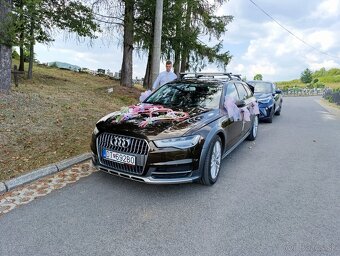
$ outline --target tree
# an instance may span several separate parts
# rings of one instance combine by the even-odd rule
[[[20,60],[19,59],[20,57],[16,50],[13,48],[12,51],[12,59]]]
[[[223,43],[220,39],[221,35],[226,32],[228,23],[232,21],[233,16],[217,16],[216,13],[223,2],[228,0],[164,0],[163,22],[162,27],[161,58],[174,60],[174,66],[175,72],[191,70],[200,70],[208,63],[215,63],[220,67],[225,68],[232,57],[228,51],[223,51]],[[146,54],[148,59],[143,84],[145,86],[151,86],[151,80],[152,54],[154,34],[154,28],[156,1],[134,0],[118,0],[114,1],[104,0],[92,0],[96,15],[97,20],[107,25],[107,31],[112,33],[113,29],[122,34],[123,42],[123,55],[121,75],[122,79],[120,84],[129,86],[132,79],[132,53],[135,49],[138,54]],[[208,42],[216,39],[219,41],[214,45],[209,45],[199,39],[203,37],[208,38]]]
[[[95,12],[95,20],[105,25],[106,31],[112,34],[112,30],[115,30],[122,34],[123,40],[123,55],[121,67],[121,74],[120,85],[125,86],[132,87],[133,85],[132,81],[133,69],[133,52],[134,48],[135,26],[135,5],[138,0],[118,0],[114,1],[100,0],[93,1],[92,7]]]
[[[57,0],[14,0],[13,10],[13,14],[16,18],[13,27],[15,28],[16,34],[13,39],[16,45],[20,45],[20,54],[21,56],[20,67],[23,71],[23,58],[24,48],[29,49],[30,54],[29,63],[28,78],[32,78],[32,72],[34,56],[34,46],[36,42],[43,43],[48,43],[54,41],[51,34],[53,30],[60,29],[71,33],[75,33],[81,37],[86,37],[95,38],[95,32],[100,30],[99,25],[93,21],[94,17],[91,9],[79,1],[75,0],[71,1]]]
[[[262,74],[257,74],[254,76],[254,80],[262,80],[263,78]]]
[[[11,33],[9,24],[11,23],[11,17],[10,13],[11,9],[11,0],[0,0],[0,93],[5,92],[3,93],[7,93],[10,89],[11,81],[11,62],[12,58],[11,57],[12,53],[11,42]]]
[[[200,37],[206,37],[209,41],[214,38],[219,39],[222,34],[226,31],[227,24],[232,21],[233,16],[218,16],[215,14],[222,1],[175,0],[165,0],[164,5],[161,52],[162,50],[162,59],[170,59],[174,60],[174,68],[175,72],[184,72],[188,70],[198,71],[205,67],[207,63],[215,63],[220,67],[225,68],[231,59],[231,56],[228,51],[222,52],[222,40],[215,45],[210,46],[200,40]],[[155,5],[147,1],[136,1],[135,36],[136,49],[140,51],[148,52],[148,62],[144,82],[144,86],[150,86],[150,69],[151,65],[150,50],[152,46]]]
[[[124,12],[125,13],[124,18],[124,32],[123,53],[123,57],[121,71],[121,77],[120,84],[123,86],[132,87],[133,85],[132,81],[133,67],[133,54],[134,32],[134,7],[135,1],[133,0],[126,0],[124,1],[125,5]]]
[[[307,68],[301,73],[301,74],[300,78],[301,82],[306,83],[311,83],[313,79],[312,75],[312,71]]]
[[[153,47],[152,56],[152,65],[151,70],[152,82],[153,84],[156,80],[159,73],[159,65],[161,53],[161,49],[162,29],[163,9],[163,0],[156,0],[156,6],[154,24],[155,24],[154,29]]]
[[[221,4],[226,1],[221,0],[211,1],[206,1],[186,0],[183,7],[186,11],[185,16],[185,22],[183,22],[183,29],[182,37],[180,41],[182,43],[181,52],[181,72],[188,70],[193,70],[195,71],[200,70],[205,67],[207,63],[216,63],[218,67],[225,69],[232,57],[228,51],[222,52],[223,41],[219,41],[217,44],[210,46],[198,39],[202,36],[208,37],[208,42],[213,38],[219,40],[222,34],[224,34],[227,30],[227,26],[233,19],[233,17],[227,15],[217,16],[216,13]]]

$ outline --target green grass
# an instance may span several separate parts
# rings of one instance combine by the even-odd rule
[[[284,81],[276,82],[276,83],[278,87],[283,89],[285,87],[290,87],[288,88],[297,87],[305,87],[305,83],[304,85],[300,80],[296,79],[289,81]]]
[[[333,75],[335,76],[330,76],[320,77],[318,78],[320,82],[331,84],[333,84],[338,83],[340,86],[340,75]]]
[[[334,68],[327,70],[323,68],[321,68],[321,69],[314,72],[313,75],[313,80],[318,78],[318,83],[319,83],[326,85],[324,86],[329,88],[336,89],[340,88],[340,69]],[[281,89],[297,87],[305,87],[308,85],[303,83],[298,79],[293,79],[295,80],[287,81],[283,81],[277,82],[277,84]]]
[[[332,77],[322,77],[318,78],[319,80],[318,84],[319,83],[325,84],[325,88],[326,87],[334,89],[340,88],[340,76],[334,76]],[[300,80],[296,79],[289,81],[284,81],[276,82],[277,86],[281,89],[297,87],[300,88],[304,88],[308,85],[303,83]]]
[[[0,180],[5,180],[22,174],[33,169],[89,151],[90,137],[96,121],[105,114],[120,109],[120,107],[137,103],[141,89],[121,87],[118,82],[105,77],[94,76],[89,74],[38,66],[34,66],[33,80],[20,79],[18,88],[13,85],[10,95],[0,95],[0,146],[1,150],[0,159]],[[107,88],[113,88],[114,92],[108,95]],[[13,64],[19,64],[15,60]]]

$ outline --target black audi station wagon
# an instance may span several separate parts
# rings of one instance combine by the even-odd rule
[[[170,184],[192,182],[199,182],[206,185],[212,185],[217,181],[221,166],[221,160],[225,157],[245,139],[253,140],[257,137],[258,121],[257,104],[252,92],[252,88],[241,80],[239,76],[235,76],[230,73],[216,73],[208,74],[199,73],[195,74],[181,74],[180,78],[162,86],[152,93],[141,103],[134,106],[130,106],[109,114],[98,121],[93,132],[91,146],[93,154],[92,160],[95,167],[105,172],[137,181],[154,184]]]

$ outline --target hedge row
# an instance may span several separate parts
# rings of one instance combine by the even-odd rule
[[[340,105],[340,88],[336,89],[333,89],[335,90],[329,89],[327,89],[324,91],[323,98],[327,99],[328,101],[332,103],[337,103],[335,104]]]

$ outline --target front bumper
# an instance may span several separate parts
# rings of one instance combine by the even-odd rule
[[[124,172],[119,171],[100,164],[97,156],[93,153],[92,159],[92,163],[95,168],[99,170],[113,175],[132,180],[144,183],[153,184],[171,184],[190,183],[200,178],[199,172],[197,171],[187,170],[187,165],[183,164],[173,164],[173,167],[166,167],[170,164],[159,164],[159,167],[150,167],[148,173],[144,176],[139,176]],[[176,171],[171,171],[171,168],[176,168]],[[185,166],[182,171],[181,166]],[[163,171],[161,172],[159,168],[162,168]]]
[[[180,178],[162,179],[157,179],[150,177],[142,177],[124,173],[99,166],[98,169],[113,175],[132,180],[145,183],[152,184],[174,184],[187,183],[191,183],[198,179],[199,177]]]
[[[163,148],[158,148],[153,141],[147,141],[141,138],[124,135],[109,133],[105,132],[97,135],[93,134],[91,145],[92,152],[92,164],[99,170],[121,177],[145,183],[154,184],[166,184],[189,183],[195,181],[201,177],[200,163],[201,155],[203,149],[204,139],[200,140],[195,146],[184,149],[180,149],[171,147]],[[131,155],[136,157],[136,161],[134,166],[118,163],[114,161],[102,158],[102,152],[103,148],[120,153]],[[114,143],[110,143],[112,136],[131,139],[131,146],[127,148],[117,147]]]
[[[272,116],[273,104],[272,105],[264,104],[259,103],[259,111],[260,113],[259,118],[262,120],[269,118]]]

